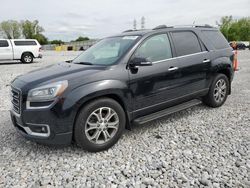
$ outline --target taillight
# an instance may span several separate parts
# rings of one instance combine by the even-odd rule
[[[39,50],[40,53],[42,51],[42,47],[40,47]]]

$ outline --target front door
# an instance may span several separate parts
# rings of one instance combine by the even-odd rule
[[[158,34],[144,40],[140,46],[136,50],[132,58],[135,57],[142,58],[140,57],[146,58],[152,62],[152,66],[139,66],[133,71],[131,67],[129,71],[130,81],[130,89],[132,93],[133,107],[133,112],[134,118],[152,113],[153,112],[165,108],[168,101],[174,99],[178,93],[178,88],[175,87],[176,83],[176,70],[172,69],[178,62],[176,58],[171,58],[173,57],[168,35],[166,34]]]

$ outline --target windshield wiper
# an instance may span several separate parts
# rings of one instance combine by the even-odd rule
[[[92,63],[88,62],[75,62],[75,64],[90,65],[94,65]]]

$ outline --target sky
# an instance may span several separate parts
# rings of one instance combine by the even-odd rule
[[[101,38],[122,32],[122,31],[133,28],[133,20],[137,19],[137,29],[141,28],[141,17],[145,16],[145,27],[149,29],[159,25],[164,24],[169,26],[174,25],[207,24],[214,25],[219,21],[222,16],[232,15],[235,19],[250,16],[250,0],[163,0],[1,0],[0,13],[0,22],[7,20],[38,20],[40,25],[45,29],[44,35],[51,40],[58,39],[69,41],[75,39],[79,36],[86,36],[92,38]]]

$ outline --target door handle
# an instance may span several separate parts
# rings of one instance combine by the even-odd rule
[[[167,70],[169,71],[173,71],[178,70],[178,67],[171,67]]]
[[[212,61],[209,59],[205,59],[204,58],[203,63],[208,63]]]

